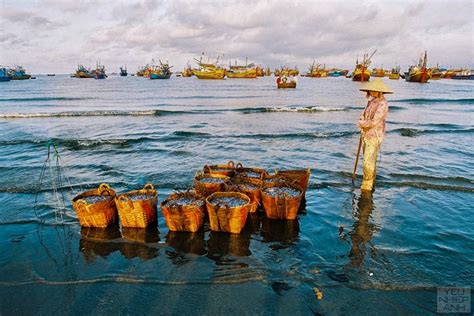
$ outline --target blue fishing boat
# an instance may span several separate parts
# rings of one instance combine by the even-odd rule
[[[152,66],[149,76],[150,79],[168,79],[170,78],[172,73],[171,70],[171,65],[170,67],[168,63],[162,63],[160,59],[159,63],[161,64],[158,66]]]
[[[8,75],[11,79],[12,80],[26,80],[31,78],[31,75],[26,74],[26,73],[25,69],[21,66],[17,66],[19,65],[16,66],[8,71]]]
[[[107,77],[105,70],[105,66],[103,66],[98,63],[97,64],[96,68],[93,72],[94,78],[97,79],[106,79]]]
[[[128,75],[127,68],[125,67],[120,67],[120,76],[126,76]]]
[[[0,67],[0,82],[6,82],[11,80],[11,79],[8,75],[8,69],[5,67]]]

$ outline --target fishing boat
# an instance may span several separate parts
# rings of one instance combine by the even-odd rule
[[[224,79],[224,78],[226,74],[226,69],[219,66],[219,55],[217,58],[215,63],[209,63],[209,60],[207,63],[203,63],[202,60],[203,55],[199,60],[195,59],[198,64],[199,68],[197,69],[193,69],[193,74],[199,79],[203,79],[220,80]]]
[[[93,78],[93,74],[92,74],[91,70],[82,65],[78,65],[78,67],[76,71],[71,77],[80,78]]]
[[[191,77],[193,74],[192,68],[191,67],[188,61],[187,67],[182,71],[182,77]]]
[[[356,62],[356,66],[355,69],[352,74],[352,81],[358,81],[362,82],[371,80],[370,79],[371,73],[369,69],[368,70],[369,65],[370,67],[371,59],[376,52],[378,50],[375,50],[369,57],[368,54],[364,54],[363,59],[361,63],[360,64],[357,58]]]
[[[313,64],[309,67],[309,71],[308,71],[305,76],[307,77],[318,78],[328,77],[328,70],[325,69],[325,64],[321,69],[321,64],[317,64],[315,67],[315,61],[313,61]]]
[[[31,78],[31,75],[28,75],[23,67],[19,65],[16,66],[8,71],[8,75],[11,79],[12,80],[26,80]]]
[[[264,72],[264,76],[271,76],[271,72],[272,74],[270,67],[266,67]]]
[[[295,76],[291,79],[289,78],[285,75],[282,76],[277,78],[276,82],[278,90],[279,89],[296,88],[297,81]]]
[[[163,64],[161,60],[158,60],[160,64],[156,66],[152,66],[151,71],[149,75],[149,79],[168,79],[170,78],[172,74],[171,70],[172,66],[169,66],[168,62]]]
[[[372,76],[375,77],[384,77],[385,75],[385,70],[382,68],[374,68],[372,72]]]
[[[105,70],[105,66],[101,65],[98,63],[97,62],[96,68],[93,72],[93,75],[95,79],[106,79],[107,77]]]
[[[295,65],[295,68],[291,68],[286,66],[283,66],[278,69],[275,69],[274,74],[276,76],[297,76],[299,75],[299,71]]]
[[[261,77],[265,76],[265,74],[264,70],[261,66],[257,66],[256,69],[257,77]]]
[[[127,69],[126,65],[125,67],[120,67],[120,76],[124,77],[128,75]]]
[[[474,75],[472,72],[472,70],[466,69],[461,69],[461,71],[458,71],[452,78],[452,79],[459,80],[474,80]]]
[[[235,61],[235,65],[229,65],[229,69],[227,70],[226,71],[226,76],[229,78],[251,79],[253,79],[257,77],[257,68],[253,63],[249,64],[248,64],[246,59],[246,64],[244,65],[237,65],[237,61]]]
[[[327,73],[328,77],[337,77],[346,76],[348,72],[348,70],[342,70],[337,68],[333,68],[327,71],[329,72]]]
[[[47,74],[48,77],[52,77],[56,75],[54,74]]]
[[[453,69],[449,69],[445,71],[444,70],[441,76],[442,79],[451,79],[455,76],[458,71],[461,71],[459,70]]]
[[[395,66],[397,67],[392,68],[392,70],[391,70],[389,75],[388,78],[392,80],[399,80],[400,78],[400,68],[401,70],[400,66]]]
[[[0,82],[7,82],[11,80],[11,79],[8,75],[8,69],[6,67],[0,66]]]
[[[408,82],[413,82],[424,83],[428,82],[429,79],[431,79],[431,73],[430,69],[427,68],[427,52],[425,51],[423,56],[420,59],[418,65],[412,66],[409,67],[409,70],[407,75],[404,79]]]

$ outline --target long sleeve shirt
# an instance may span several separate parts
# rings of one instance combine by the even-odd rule
[[[385,136],[385,122],[388,112],[388,105],[385,99],[372,98],[368,103],[367,107],[361,115],[359,119],[358,126],[361,130],[363,137],[368,140],[377,138],[381,143]]]

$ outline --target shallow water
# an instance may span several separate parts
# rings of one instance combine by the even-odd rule
[[[135,77],[111,77],[106,80],[73,79],[66,76],[38,76],[36,80],[1,83],[0,90],[0,202],[5,208],[0,213],[0,314],[37,313],[162,313],[325,314],[373,313],[388,314],[427,314],[436,312],[437,286],[474,285],[474,217],[472,206],[474,189],[473,122],[474,103],[472,82],[449,80],[434,81],[424,85],[395,81],[388,82],[397,93],[389,96],[388,132],[378,164],[377,188],[373,198],[361,197],[359,190],[351,185],[351,174],[359,136],[355,123],[366,102],[357,84],[344,78],[301,78],[296,90],[276,90],[273,79],[208,81],[187,78],[153,81]],[[194,173],[204,165],[225,164],[229,159],[249,167],[288,169],[310,167],[312,172],[306,199],[306,209],[294,222],[268,220],[260,213],[250,217],[241,235],[210,233],[208,227],[202,232],[185,234],[169,232],[160,211],[158,227],[146,230],[112,228],[104,229],[80,228],[69,201],[76,193],[94,188],[104,181],[119,193],[140,188],[150,181],[158,189],[160,202],[175,189],[183,190],[193,185]],[[53,156],[41,179],[41,173],[50,140],[59,146],[61,179]],[[316,286],[323,294],[323,300],[317,300],[313,291]]]

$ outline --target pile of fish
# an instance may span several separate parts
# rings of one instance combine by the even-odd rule
[[[248,202],[244,199],[243,199],[236,197],[216,197],[208,200],[210,204],[217,205],[221,205],[227,207],[236,207],[245,205]]]

